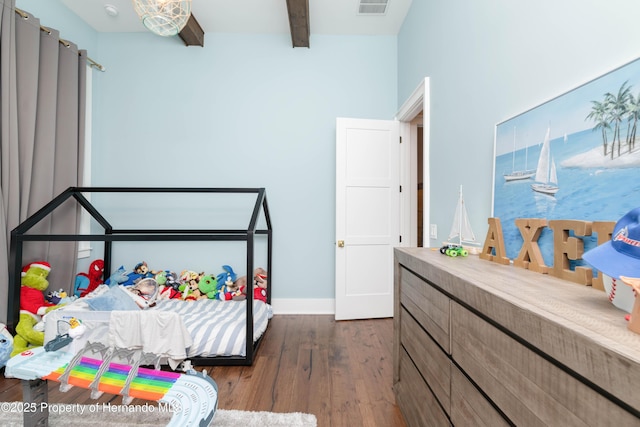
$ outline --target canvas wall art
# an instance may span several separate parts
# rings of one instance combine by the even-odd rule
[[[518,218],[570,219],[596,221],[616,221],[628,211],[640,205],[640,139],[638,128],[640,124],[640,58],[540,105],[496,125],[494,155],[493,217],[499,218],[502,225],[507,256],[511,259],[516,258],[522,245],[522,238],[514,222]],[[541,235],[539,243],[546,266],[553,266],[553,232],[546,228]],[[596,245],[597,235],[585,239],[585,251]]]

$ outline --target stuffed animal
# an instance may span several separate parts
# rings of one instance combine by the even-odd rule
[[[55,305],[66,304],[71,302],[78,298],[75,295],[70,297],[66,295],[68,294],[62,288],[57,291],[51,291],[46,294],[45,299],[46,301]]]
[[[181,284],[185,284],[193,280],[199,280],[200,276],[205,274],[203,273],[198,273],[194,271],[190,270],[183,270],[180,275],[179,280]]]
[[[220,287],[217,294],[217,298],[224,301],[235,300],[242,300],[246,299],[246,295],[245,291],[247,286],[239,284],[241,283],[240,278],[237,281],[229,284],[225,284]]]
[[[253,281],[253,290],[254,300],[259,300],[267,302],[267,271],[260,267],[254,270]],[[247,276],[242,276],[236,281],[237,287],[246,287],[247,283]]]
[[[198,284],[198,288],[201,294],[200,299],[216,299],[216,291],[218,287],[218,283],[216,278],[210,275],[205,275],[200,278]]]
[[[161,271],[156,273],[155,278],[156,281],[159,285],[159,293],[158,300],[169,299],[177,299],[181,298],[181,294],[179,289],[180,285],[177,274],[175,272],[171,272],[167,270],[168,271]]]
[[[230,266],[226,265],[221,266],[223,267],[224,272],[219,274],[216,279],[219,287],[223,284],[227,284],[228,285],[236,281],[237,279],[237,275]]]
[[[74,295],[78,297],[83,297],[97,288],[101,284],[103,283],[104,261],[99,259],[93,261],[90,265],[88,273],[81,272],[77,274],[74,286]]]
[[[51,268],[50,264],[46,262],[35,262],[25,266],[21,280],[20,309],[19,323],[16,326],[16,334],[14,338],[14,346],[11,356],[15,356],[31,347],[42,346],[44,342],[44,332],[34,329],[43,315],[50,310],[60,307],[45,301],[44,292],[47,288],[49,284],[47,278]]]
[[[126,270],[124,266],[120,266],[105,282],[109,287],[115,286],[121,284],[123,284],[129,280],[129,277]]]
[[[180,288],[181,294],[181,298],[186,301],[194,301],[198,299],[201,295],[201,294],[198,288],[198,282],[194,280],[181,285]]]
[[[201,277],[204,276],[204,272],[198,273],[194,271],[188,270],[183,270],[180,276],[180,280],[181,284],[179,289],[182,294],[182,299],[189,301],[197,300],[201,295],[201,294],[198,288],[199,282]]]
[[[264,288],[259,287],[255,287],[254,290],[254,294],[253,298],[255,302],[255,300],[260,300],[266,303],[267,301],[267,290]]]
[[[262,268],[257,268],[254,272],[254,287],[258,287],[266,289],[267,287],[267,271]]]
[[[253,284],[254,300],[260,300],[266,303],[267,301],[267,272],[262,268],[257,268],[254,272],[254,280]]]
[[[138,274],[142,278],[147,278],[152,277],[155,275],[149,269],[148,264],[144,261],[143,261],[139,263],[134,267],[134,273]]]
[[[127,277],[126,281],[119,283],[120,285],[125,286],[132,286],[141,280],[145,278],[153,278],[154,274],[150,272],[146,262],[142,261],[135,266],[132,272],[126,273]]]
[[[6,365],[11,356],[12,351],[13,347],[13,338],[9,332],[4,324],[0,323],[0,368]]]

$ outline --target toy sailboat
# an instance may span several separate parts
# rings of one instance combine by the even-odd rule
[[[441,253],[451,256],[456,256],[460,255],[465,256],[469,254],[478,254],[480,251],[480,243],[477,241],[470,224],[463,196],[462,186],[460,186],[458,202],[456,208],[452,225],[447,241],[441,249]]]

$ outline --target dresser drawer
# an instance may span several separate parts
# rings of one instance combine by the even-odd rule
[[[402,309],[400,323],[400,341],[402,346],[412,360],[416,367],[431,389],[433,393],[447,413],[449,413],[450,405],[450,399],[451,363],[448,357],[442,350],[427,334],[409,314],[406,310]]]
[[[395,385],[395,391],[397,403],[400,408],[408,427],[445,426],[452,426],[437,400],[424,381],[408,354],[401,348],[399,364],[399,381]]]
[[[400,303],[434,339],[447,353],[450,353],[450,338],[449,334],[450,326],[450,302],[449,298],[410,271],[402,267],[400,277],[401,277],[400,290]]]
[[[531,426],[554,425],[563,426],[640,426],[640,420],[538,354],[458,304],[451,303],[452,323],[452,356],[456,362],[515,425]]]
[[[451,371],[451,422],[458,427],[501,427],[510,425],[505,419],[457,367],[452,366]]]

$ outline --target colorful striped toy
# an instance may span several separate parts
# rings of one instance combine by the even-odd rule
[[[84,356],[85,350],[75,355],[61,350],[46,352],[43,347],[31,349],[11,358],[6,366],[5,377],[26,380],[44,379],[56,381],[61,383],[60,389],[65,392],[74,386],[92,390],[92,397],[97,398],[104,393],[123,395],[123,404],[128,404],[135,398],[160,402],[172,411],[173,415],[169,426],[206,426],[210,424],[217,408],[217,385],[207,374],[191,370],[186,373],[171,372],[139,367],[140,362],[147,363],[143,357],[136,359],[132,365],[110,362],[111,357],[117,354],[118,350],[106,348],[100,344],[87,344],[95,353],[96,349],[107,353],[103,360]],[[127,354],[133,354],[128,350],[119,350]]]

